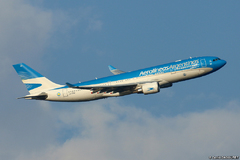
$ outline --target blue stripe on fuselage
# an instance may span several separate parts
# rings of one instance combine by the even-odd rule
[[[214,57],[206,56],[204,57],[199,57],[182,60],[177,62],[173,62],[165,64],[147,68],[143,69],[135,70],[137,71],[128,72],[116,75],[105,77],[94,80],[87,81],[85,82],[74,84],[76,86],[82,86],[98,84],[104,83],[117,81],[124,80],[128,79],[141,77],[149,75],[160,74],[162,74],[170,72],[174,72],[183,70],[190,69],[202,68],[201,62],[200,61],[201,59],[205,59],[206,61],[206,66],[204,66],[209,68],[208,62],[209,60],[217,58],[218,57]],[[64,87],[53,89],[69,88],[68,86],[64,86]],[[193,61],[197,61],[199,63],[194,63]]]
[[[135,70],[137,71],[127,72],[122,74],[116,75],[111,76],[97,79],[75,84],[73,85],[79,86],[92,85],[97,84],[110,82],[128,79],[134,78],[151,75],[160,74],[171,72],[179,71],[187,69],[192,69],[201,68],[202,66],[201,67],[200,59],[209,58],[207,57],[198,57],[196,58],[188,59],[176,62],[168,63],[169,64],[160,65],[143,69]]]

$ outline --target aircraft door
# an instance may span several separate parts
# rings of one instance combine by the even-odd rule
[[[202,59],[200,60],[201,64],[202,67],[206,67],[207,66],[206,61],[205,59]]]
[[[68,93],[67,89],[63,89],[62,91],[63,95],[63,97],[68,97]]]

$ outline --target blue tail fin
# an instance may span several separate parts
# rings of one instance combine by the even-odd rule
[[[23,82],[30,93],[30,94],[38,92],[41,92],[47,89],[56,88],[62,86],[57,84],[49,80],[48,79],[25,64],[23,63],[19,63],[21,64],[17,64],[13,65],[14,68],[20,77],[22,81]]]
[[[31,68],[25,64],[23,63],[19,63],[21,64],[17,64],[13,65],[14,68],[22,80],[24,80],[36,78],[43,77],[43,76]]]

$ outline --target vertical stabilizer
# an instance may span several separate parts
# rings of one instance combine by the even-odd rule
[[[63,86],[55,83],[54,83],[31,68],[25,64],[23,63],[19,63],[21,64],[17,64],[13,65],[14,68],[20,77],[23,83],[24,83],[30,94],[36,93],[44,91],[48,89],[55,88]]]

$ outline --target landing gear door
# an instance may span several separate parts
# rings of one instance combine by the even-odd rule
[[[62,91],[63,95],[63,97],[68,97],[68,93],[67,89],[63,89]]]
[[[206,61],[205,59],[202,59],[200,60],[202,68],[207,66]]]

